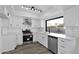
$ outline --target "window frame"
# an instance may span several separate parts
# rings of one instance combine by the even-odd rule
[[[54,20],[59,18],[63,18],[65,16],[61,16],[53,18],[46,20],[45,21],[45,32],[49,32],[47,30],[47,21]]]

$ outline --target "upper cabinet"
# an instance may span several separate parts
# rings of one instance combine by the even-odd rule
[[[65,10],[64,15],[65,26],[79,26],[79,7],[72,7],[72,8]]]
[[[64,18],[66,30],[65,31],[67,36],[70,36],[79,37],[78,34],[79,36],[79,7],[75,6],[75,7],[70,8],[64,11]]]
[[[3,6],[0,6],[0,13],[4,13],[4,9]]]
[[[4,18],[7,19],[7,16],[5,14],[5,8],[1,6],[0,7],[0,18]]]

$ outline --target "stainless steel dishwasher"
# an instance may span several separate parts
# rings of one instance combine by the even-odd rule
[[[53,36],[48,36],[48,49],[52,52],[56,54],[57,54],[58,50],[58,38]]]

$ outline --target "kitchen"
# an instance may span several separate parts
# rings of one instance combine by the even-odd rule
[[[78,9],[79,11],[79,6],[70,5],[64,6],[66,5],[1,5],[0,8],[1,12],[0,10],[0,33],[1,31],[0,36],[0,53],[7,54],[7,52],[17,49],[18,46],[21,46],[22,49],[23,45],[27,45],[31,44],[32,45],[35,41],[35,45],[37,43],[43,46],[46,50],[47,51],[48,49],[49,53],[45,52],[48,54],[78,54],[79,52],[79,38],[78,34],[79,36],[79,30],[78,32],[79,28],[78,29],[79,25],[79,20],[78,20],[79,18],[78,13],[79,13]],[[34,54],[38,54],[40,53],[36,53]],[[13,52],[9,53],[12,54],[12,53]],[[30,54],[32,53],[31,51]],[[14,54],[16,54],[15,52]],[[26,54],[28,54],[27,52]]]

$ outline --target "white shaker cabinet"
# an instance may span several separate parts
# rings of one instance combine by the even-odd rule
[[[79,26],[79,7],[72,7],[72,8],[65,10],[64,11],[64,22],[65,26]]]
[[[74,54],[77,48],[76,47],[76,39],[74,38],[75,39],[72,38],[70,39],[66,39],[65,48],[66,46],[65,50],[66,52],[64,53],[69,54]]]
[[[14,50],[16,46],[16,42],[15,39],[16,39],[14,34],[8,34],[10,35],[1,36],[3,37],[2,40],[2,52],[11,51],[9,50]]]
[[[64,54],[65,52],[65,41],[66,43],[65,39],[58,37],[58,54]]]
[[[75,38],[71,38],[73,37],[69,38],[58,38],[58,54],[72,54],[76,53],[77,45],[76,47],[77,44],[76,43],[77,39]]]
[[[16,45],[22,45],[23,43],[23,37],[22,30],[19,28],[17,28],[16,31]]]
[[[38,33],[33,33],[33,41],[37,41],[43,45],[48,48],[48,35],[45,33],[40,33],[36,32]]]
[[[47,49],[48,47],[48,35],[46,33],[42,33],[41,36],[41,44],[43,44]]]
[[[14,31],[16,30],[14,29],[13,29],[11,25],[9,23],[9,19],[7,18],[8,19],[4,18],[1,18],[1,21],[0,21],[2,24],[0,27],[1,30],[0,31],[1,36],[0,34],[1,38],[0,40],[1,44],[0,42],[1,47],[0,50],[1,48],[1,53],[4,52],[12,50],[16,47],[16,35]]]
[[[38,40],[37,41],[47,48],[48,48],[48,35],[45,33],[41,33],[37,34],[38,36],[37,35]]]
[[[34,31],[33,36],[33,42],[36,42],[38,39],[39,38],[38,33],[35,33]]]

